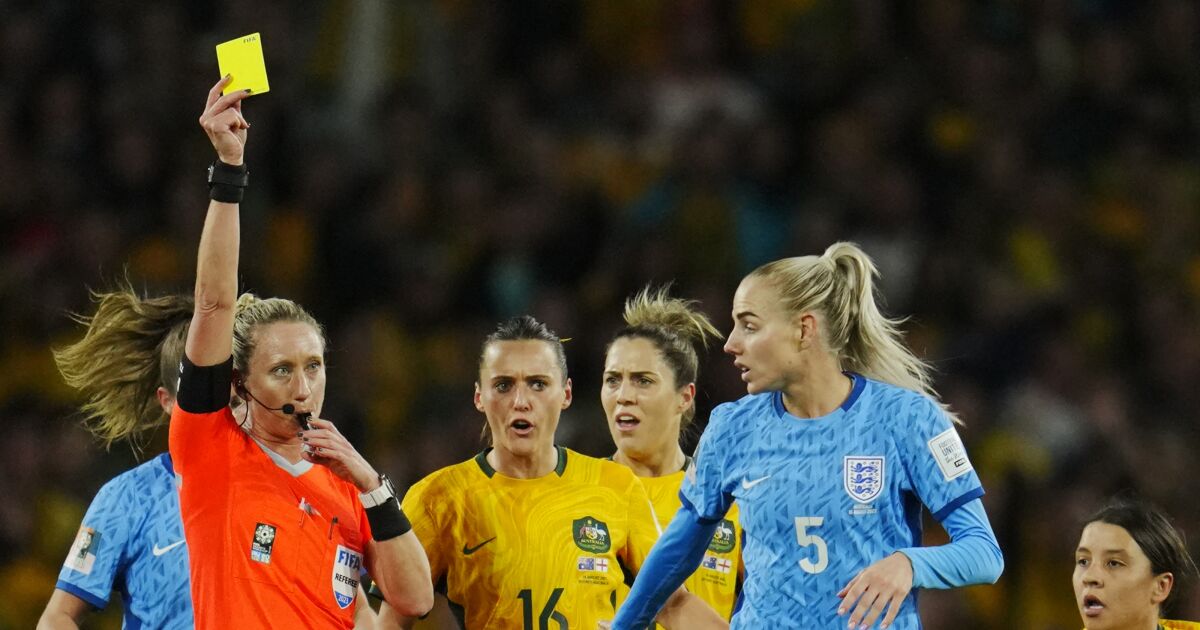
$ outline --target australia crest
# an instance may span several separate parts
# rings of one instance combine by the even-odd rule
[[[573,536],[575,544],[584,551],[595,554],[602,554],[607,552],[612,548],[608,529],[606,523],[589,516],[573,521]]]

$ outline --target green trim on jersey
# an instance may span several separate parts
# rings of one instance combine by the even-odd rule
[[[490,464],[487,460],[487,454],[493,450],[493,447],[488,447],[476,455],[474,459],[482,471],[488,478],[492,478],[497,472]],[[558,455],[558,460],[554,472],[557,476],[562,477],[565,471],[567,463],[567,451],[564,447],[556,445],[555,447]]]

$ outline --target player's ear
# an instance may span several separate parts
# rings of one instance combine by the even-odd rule
[[[573,398],[572,391],[572,382],[570,378],[567,378],[564,385],[564,401],[562,405],[562,409],[565,410],[569,407],[571,403]]]
[[[481,412],[485,412],[484,406],[482,405],[481,394],[481,388],[479,382],[475,382],[473,401],[476,408],[478,410]]]
[[[1152,587],[1151,600],[1154,604],[1159,605],[1168,598],[1172,589],[1174,582],[1174,575],[1170,572],[1165,572],[1155,576]]]
[[[818,327],[817,318],[813,312],[810,311],[797,314],[792,318],[793,334],[793,339],[797,348],[802,350],[811,347],[815,342]]]
[[[694,383],[689,383],[679,391],[680,396],[679,413],[683,413],[693,404],[695,395],[696,388]]]

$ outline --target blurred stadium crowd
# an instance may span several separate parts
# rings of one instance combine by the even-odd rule
[[[878,261],[888,312],[911,315],[909,341],[939,368],[938,389],[968,423],[961,431],[988,490],[986,503],[1008,561],[999,585],[920,596],[928,628],[1078,629],[1070,582],[1078,521],[1116,490],[1132,487],[1163,506],[1195,541],[1199,538],[1200,272],[1200,7],[1187,0],[902,1],[850,0],[528,0],[86,2],[0,0],[0,418],[0,629],[33,627],[86,506],[99,485],[137,459],[126,445],[104,452],[78,425],[74,398],[55,372],[49,348],[81,335],[66,313],[90,311],[87,288],[103,289],[125,274],[146,292],[190,291],[212,151],[195,121],[217,72],[213,45],[249,32],[262,32],[272,90],[248,100],[250,189],[243,211],[243,288],[300,300],[327,326],[330,342],[327,417],[341,425],[375,466],[406,482],[479,451],[483,419],[470,402],[479,342],[499,318],[530,311],[566,337],[576,397],[559,430],[560,442],[596,456],[612,451],[597,394],[605,341],[617,325],[623,298],[645,283],[675,281],[676,294],[699,299],[723,329],[736,281],[760,262],[819,251],[834,240],[857,240]],[[730,362],[714,347],[702,371],[699,424],[713,405],[744,393]],[[1200,619],[1200,588],[1191,587],[1176,616]],[[161,430],[140,457],[166,449]]]

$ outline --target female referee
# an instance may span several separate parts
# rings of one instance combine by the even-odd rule
[[[504,628],[526,630],[595,628],[600,621],[612,618],[628,573],[637,571],[658,536],[658,528],[643,486],[629,469],[610,461],[589,457],[556,445],[553,438],[562,412],[573,400],[561,339],[532,317],[524,316],[505,321],[483,343],[474,397],[475,407],[485,414],[492,445],[470,460],[438,470],[411,487],[403,502],[416,533],[426,548],[437,590],[445,596],[461,627],[473,629]],[[672,595],[659,619],[666,627],[689,628],[728,627],[701,599],[680,590]],[[379,615],[380,627],[411,627],[412,618],[400,618],[385,604]]]
[[[661,527],[665,527],[681,505],[678,493],[686,471],[693,464],[680,447],[680,431],[693,420],[698,360],[695,345],[721,336],[705,315],[692,309],[693,302],[669,297],[666,287],[652,293],[649,286],[625,302],[624,327],[617,331],[608,345],[601,389],[601,401],[617,451],[611,459],[630,468],[643,481]],[[703,599],[727,621],[732,615],[741,576],[741,531],[737,508],[734,504],[722,520],[707,547],[698,569],[684,584],[688,591]]]
[[[980,500],[983,490],[947,412],[929,387],[928,368],[902,344],[896,321],[885,318],[875,306],[872,280],[877,271],[867,255],[851,243],[836,243],[821,256],[795,257],[768,263],[744,277],[733,298],[734,327],[725,345],[746,384],[748,396],[715,408],[681,489],[683,505],[648,560],[613,625],[620,629],[643,628],[666,596],[694,571],[716,528],[735,499],[746,535],[743,553],[747,578],[731,627],[869,628],[882,618],[881,627],[920,628],[913,588],[948,588],[996,581],[1004,562]],[[949,545],[921,548],[921,505],[927,507],[952,537]]]
[[[181,509],[191,560],[191,578],[196,628],[261,627],[352,628],[361,573],[369,573],[387,601],[409,614],[420,615],[431,609],[433,597],[427,560],[385,477],[377,473],[328,420],[320,419],[325,391],[325,344],[320,325],[296,303],[277,298],[262,300],[248,294],[238,298],[239,206],[248,175],[242,159],[249,125],[240,112],[244,91],[220,95],[228,76],[211,89],[200,122],[219,156],[209,174],[211,200],[199,246],[194,312],[186,342],[177,401],[170,424],[170,451],[181,480]],[[238,394],[238,409],[230,407],[232,390]]]

